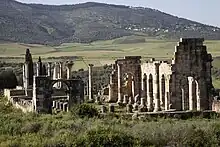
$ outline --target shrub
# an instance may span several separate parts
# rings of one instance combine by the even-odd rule
[[[21,132],[24,133],[36,133],[40,130],[41,126],[41,124],[37,123],[30,123],[26,124],[23,128],[22,126]]]
[[[83,103],[85,104],[77,105],[75,109],[72,109],[72,114],[76,115],[82,118],[86,117],[91,118],[97,116],[98,116],[98,111],[94,106],[87,104]]]
[[[113,129],[109,128],[105,128],[97,126],[95,129],[92,129],[86,132],[83,136],[79,136],[76,141],[75,144],[77,146],[85,146],[96,147],[105,146],[124,147],[122,146],[127,147],[134,146],[135,142],[135,140],[132,136],[121,131],[117,131]]]

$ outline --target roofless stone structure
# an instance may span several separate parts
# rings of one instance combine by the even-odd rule
[[[113,66],[113,71],[110,77],[109,92],[109,102],[115,102],[122,103],[124,97],[128,96],[133,99],[132,101],[134,102],[136,96],[139,102],[141,97],[147,100],[148,111],[155,111],[175,109],[176,110],[199,110],[197,111],[206,110],[210,110],[212,103],[211,89],[213,88],[212,83],[211,73],[212,63],[212,55],[207,53],[206,45],[203,45],[204,39],[200,38],[181,38],[178,44],[175,49],[174,56],[171,63],[163,61],[156,61],[153,58],[151,61],[141,64],[141,57],[137,56],[128,56],[123,59],[116,60]]]
[[[109,103],[116,103],[114,104],[110,104],[111,112],[113,112],[115,104],[126,107],[126,112],[131,113],[137,111],[144,112],[175,111],[192,111],[215,110],[219,110],[220,103],[216,99],[213,104],[213,97],[211,92],[213,89],[211,74],[212,62],[212,58],[211,54],[208,54],[206,47],[203,43],[205,39],[199,38],[181,38],[178,44],[175,48],[174,56],[171,62],[163,61],[157,61],[153,58],[149,61],[143,63],[141,60],[141,56],[127,56],[122,59],[116,60],[112,67],[112,72],[110,76],[110,82],[103,95],[98,94],[95,101],[95,96],[93,92],[93,64],[88,64],[89,80],[89,92],[88,101],[98,103],[101,96],[105,97]],[[84,102],[84,82],[80,79],[72,79],[71,71],[74,64],[72,61],[67,61],[65,65],[61,62],[43,64],[40,57],[36,65],[36,74],[34,74],[33,67],[33,63],[30,51],[27,49],[25,57],[25,61],[23,69],[23,79],[24,83],[22,89],[5,90],[5,94],[14,105],[20,108],[24,111],[44,112],[51,113],[52,109],[68,111],[72,107],[74,103],[80,103]],[[67,78],[65,78],[63,69],[67,69]]]

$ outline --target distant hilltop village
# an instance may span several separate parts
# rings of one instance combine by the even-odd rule
[[[141,63],[141,56],[127,56],[122,59],[116,60],[112,67],[112,72],[110,76],[110,82],[107,87],[103,88],[101,93],[100,91],[97,96],[93,94],[93,65],[89,64],[89,82],[88,91],[85,87],[85,83],[80,79],[73,79],[71,73],[72,67],[74,63],[72,61],[51,63],[43,63],[40,57],[37,63],[33,63],[31,52],[27,49],[25,57],[25,61],[23,67],[23,86],[15,89],[5,89],[4,94],[14,106],[21,109],[25,112],[48,113],[52,113],[53,110],[60,111],[68,111],[76,104],[87,102],[99,104],[102,106],[102,113],[105,113],[106,104],[109,103],[109,111],[114,112],[114,107],[117,106],[126,107],[126,113],[132,113],[136,112],[152,114],[153,113],[171,113],[194,111],[220,111],[220,102],[214,98],[212,91],[214,88],[212,84],[211,70],[212,66],[212,55],[207,53],[207,49],[205,45],[203,45],[204,39],[200,38],[181,38],[179,43],[175,48],[174,57],[171,63],[164,61],[156,61],[154,58],[147,62]],[[67,74],[64,76],[64,68]],[[52,69],[52,64],[54,64],[54,68]]]

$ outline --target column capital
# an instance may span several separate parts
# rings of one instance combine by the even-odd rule
[[[191,82],[195,81],[194,80],[194,77],[188,77],[188,81]]]
[[[120,67],[124,64],[118,63],[117,66]]]
[[[91,64],[88,64],[89,67],[93,67],[95,65]]]
[[[73,66],[74,64],[71,60],[70,62],[66,62],[66,67],[69,68]]]

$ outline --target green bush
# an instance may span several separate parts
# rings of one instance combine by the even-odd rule
[[[71,110],[72,114],[79,116],[81,118],[87,117],[90,118],[98,116],[99,112],[98,114],[98,110],[93,106],[88,104],[83,103],[85,104],[78,105],[73,109]]]
[[[24,133],[36,133],[40,130],[41,126],[41,124],[36,122],[32,123],[27,123],[23,128],[22,126],[21,132]]]
[[[135,140],[132,136],[121,131],[117,131],[113,129],[109,128],[103,128],[98,126],[97,128],[89,130],[83,135],[78,137],[75,143],[76,146],[81,146],[98,147],[102,147],[106,146],[111,147],[129,147],[134,146],[135,142]]]

